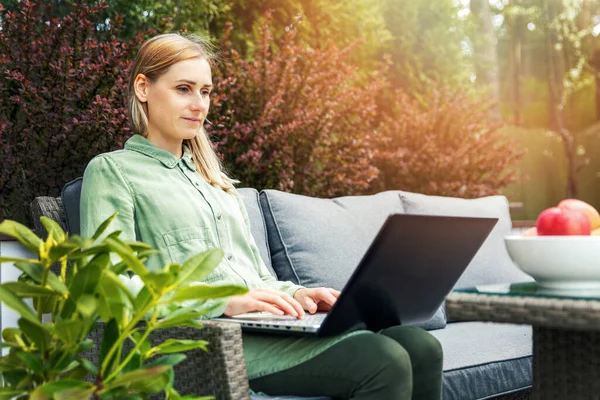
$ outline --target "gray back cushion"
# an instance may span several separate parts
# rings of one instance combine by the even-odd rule
[[[352,196],[329,199],[323,199],[298,195],[272,190],[261,191],[260,198],[266,223],[273,267],[280,280],[288,280],[307,287],[330,287],[341,290],[344,286],[365,253],[389,214],[404,212],[398,192],[385,192],[370,196]],[[445,309],[443,305],[430,321],[417,325],[427,329],[442,329],[446,323]]]
[[[504,242],[504,237],[510,234],[512,226],[507,199],[503,196],[491,196],[474,199],[465,199],[450,197],[432,196],[408,192],[400,192],[405,212],[411,214],[443,215],[456,216],[489,217],[499,218],[498,222],[455,286],[455,288],[471,287],[477,285],[525,281],[529,281],[533,279],[525,274],[513,263],[508,254]]]
[[[259,194],[257,190],[253,188],[238,188],[237,190],[243,201],[248,214],[251,229],[251,233],[257,245],[260,254],[265,264],[273,276],[277,276],[272,266],[267,238],[267,234],[264,220],[262,210],[259,203]]]
[[[386,219],[390,213],[400,213],[404,211],[397,193],[385,192],[370,196],[353,196],[330,199],[315,198],[272,190],[261,191],[260,198],[267,227],[273,267],[279,279],[310,287],[326,286],[341,290],[347,281]]]

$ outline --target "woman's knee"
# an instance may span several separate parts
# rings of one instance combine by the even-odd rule
[[[409,326],[399,326],[390,328],[380,332],[385,336],[389,337],[404,347],[409,354],[414,365],[437,365],[441,366],[443,362],[443,351],[440,342],[430,333],[420,328]]]
[[[374,334],[362,336],[363,340],[361,344],[363,351],[363,366],[368,374],[362,382],[369,382],[361,388],[363,392],[379,392],[393,397],[388,398],[410,398],[412,391],[412,383],[413,379],[411,358],[408,353],[403,347],[393,340],[381,335]]]

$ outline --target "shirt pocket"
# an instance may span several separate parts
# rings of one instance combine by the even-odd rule
[[[162,235],[170,258],[173,263],[182,264],[193,256],[212,248],[215,248],[209,239],[208,228],[201,226],[189,227],[167,232]],[[225,279],[225,274],[219,264],[207,277],[202,280],[203,282],[210,283],[223,280]]]

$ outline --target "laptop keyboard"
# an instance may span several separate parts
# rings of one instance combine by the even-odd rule
[[[320,325],[326,316],[326,313],[305,314],[305,316],[301,319],[288,315],[282,316],[266,312],[256,312],[254,313],[248,313],[239,315],[232,317],[233,319],[246,320],[251,320],[256,323],[273,324],[278,324],[290,326],[303,325]]]

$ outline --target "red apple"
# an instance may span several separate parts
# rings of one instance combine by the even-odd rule
[[[563,199],[558,205],[558,207],[562,208],[577,209],[582,211],[587,214],[590,220],[591,228],[593,230],[600,228],[600,215],[598,211],[591,205],[581,200],[575,199]]]
[[[551,207],[541,212],[536,221],[537,234],[541,236],[546,235],[591,235],[591,226],[590,219],[586,213],[580,210],[561,207]]]

